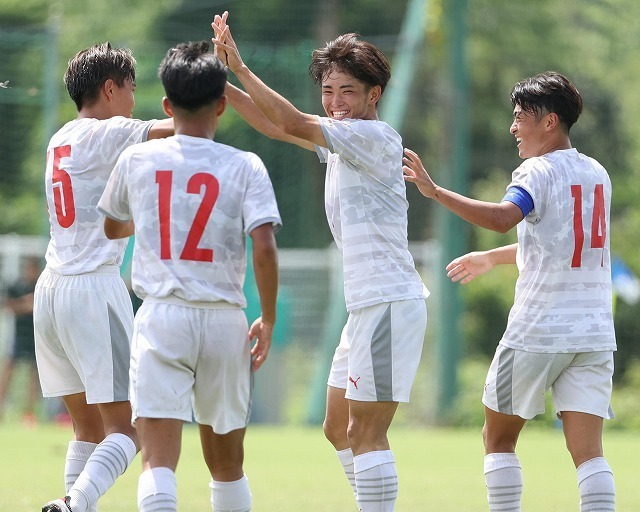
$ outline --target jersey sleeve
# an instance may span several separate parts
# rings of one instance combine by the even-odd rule
[[[243,204],[243,213],[245,232],[249,235],[252,230],[261,225],[268,223],[272,224],[276,233],[281,227],[282,223],[278,209],[274,191],[265,166],[258,156],[253,154],[249,154],[247,164],[252,167]]]
[[[120,222],[127,222],[133,218],[130,210],[128,196],[128,190],[126,180],[126,165],[128,161],[127,153],[125,152],[119,158],[113,171],[108,180],[104,191],[98,203],[97,208],[103,214]]]
[[[357,120],[347,120],[339,121],[324,117],[319,117],[320,125],[326,140],[329,151],[338,155],[345,160],[351,163],[355,168],[366,171],[376,169],[385,158],[394,158],[399,147],[401,153],[402,145],[401,139],[397,132],[381,121]]]
[[[524,189],[520,187],[509,187],[505,195],[502,200],[502,202],[508,201],[514,204],[519,207],[523,214],[523,217],[525,217],[533,210],[534,206],[533,200],[528,192]]]

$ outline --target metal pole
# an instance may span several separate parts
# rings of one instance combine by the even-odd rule
[[[441,262],[438,274],[440,281],[439,285],[440,317],[438,324],[438,344],[437,348],[438,374],[438,417],[445,417],[456,399],[458,391],[458,364],[460,357],[461,336],[459,326],[459,320],[463,310],[460,297],[460,285],[451,283],[443,269],[451,260],[465,252],[467,245],[467,226],[461,219],[442,208],[438,208],[438,239],[442,241]],[[451,103],[452,123],[450,130],[451,151],[450,160],[451,172],[445,173],[442,179],[444,186],[462,194],[467,194],[468,167],[469,159],[468,80],[465,49],[467,0],[450,0],[448,13],[449,27],[449,65],[452,87]]]

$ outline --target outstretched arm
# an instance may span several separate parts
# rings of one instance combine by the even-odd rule
[[[447,275],[454,282],[459,282],[462,284],[466,284],[478,276],[486,273],[492,269],[495,265],[502,264],[514,264],[516,261],[516,255],[518,244],[513,244],[486,251],[478,251],[469,253],[455,259],[446,266]]]
[[[215,36],[212,40],[218,49],[219,53],[229,68],[241,82],[245,90],[258,108],[270,122],[287,135],[295,137],[316,145],[326,147],[327,145],[324,135],[316,116],[301,112],[285,98],[264,84],[243,62],[226,21],[228,15],[226,11],[222,16],[216,15],[212,26]]]
[[[257,339],[251,351],[254,370],[258,370],[265,361],[271,345],[274,326],[276,319],[276,305],[278,286],[278,272],[277,249],[272,224],[264,224],[252,230],[250,234],[253,244],[253,262],[256,282],[260,299],[261,311],[261,317],[254,321],[249,332],[250,339]]]
[[[248,94],[230,83],[227,83],[225,93],[231,105],[245,121],[255,129],[269,138],[294,144],[314,152],[314,147],[312,143],[302,139],[287,134],[268,119],[262,111],[257,106]]]
[[[502,233],[506,233],[520,222],[523,218],[522,210],[516,205],[508,201],[497,203],[475,200],[448,190],[436,185],[427,172],[418,155],[410,149],[404,149],[403,168],[405,180],[416,184],[420,192],[426,197],[434,200],[466,221],[481,227]]]

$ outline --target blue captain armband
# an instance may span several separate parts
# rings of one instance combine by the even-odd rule
[[[509,187],[502,201],[508,201],[514,204],[519,207],[523,214],[523,217],[526,217],[534,208],[534,203],[532,198],[528,192],[524,189],[520,187]]]

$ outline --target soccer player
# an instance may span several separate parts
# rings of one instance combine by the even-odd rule
[[[145,140],[173,134],[172,119],[143,121],[133,119],[135,80],[135,61],[129,49],[112,47],[108,42],[79,51],[69,62],[64,78],[68,93],[77,106],[78,117],[64,125],[51,139],[48,146],[45,182],[51,237],[46,254],[46,266],[37,283],[34,301],[34,320],[37,364],[44,397],[61,396],[73,421],[74,437],[68,447],[65,466],[66,497],[45,504],[43,511],[82,512],[95,509],[97,501],[124,471],[137,452],[137,438],[132,426],[128,389],[130,342],[133,324],[132,304],[119,271],[127,241],[111,241],[105,237],[102,217],[95,208],[119,154],[127,147]]]
[[[129,234],[131,220],[136,227],[132,278],[133,289],[144,301],[136,315],[132,348],[131,381],[133,418],[140,438],[143,471],[139,479],[138,504],[140,512],[177,510],[176,468],[180,452],[181,426],[192,419],[192,405],[199,428],[204,458],[211,475],[211,501],[214,511],[244,512],[251,510],[251,496],[247,479],[243,472],[243,441],[250,411],[252,373],[264,363],[270,346],[276,315],[278,272],[274,233],[281,223],[271,182],[262,161],[255,155],[213,141],[214,136],[225,107],[226,66],[209,50],[208,42],[184,43],[168,51],[158,70],[167,96],[163,99],[164,111],[175,119],[176,135],[163,141],[153,141],[130,148],[121,155],[98,206],[105,214],[105,231],[110,238]],[[251,235],[254,267],[262,314],[249,329],[243,307],[247,306],[242,290],[246,268],[246,235]]]
[[[326,118],[300,112],[287,100],[266,86],[243,62],[227,25],[225,14],[214,19],[215,43],[260,113],[251,110],[237,89],[227,88],[233,106],[257,128],[275,138],[292,142],[318,153],[320,160],[327,163],[325,203],[329,225],[343,259],[345,300],[349,315],[333,360],[329,377],[324,433],[335,448],[362,511],[390,511],[394,509],[398,486],[396,466],[387,435],[399,402],[407,402],[420,359],[427,321],[426,300],[428,293],[415,268],[407,240],[407,205],[402,169],[402,145],[400,135],[377,117],[377,104],[390,77],[389,61],[378,48],[352,34],[345,34],[313,52],[310,73],[315,82],[320,84]]]
[[[486,453],[484,466],[490,511],[520,511],[523,484],[520,463],[515,452],[518,437],[526,421],[545,411],[545,393],[550,387],[557,415],[561,419],[567,446],[577,470],[581,511],[614,511],[615,491],[613,474],[603,455],[602,442],[603,418],[611,419],[610,399],[612,390],[613,356],[616,346],[613,321],[609,237],[611,185],[607,172],[597,161],[580,153],[572,147],[568,131],[582,112],[582,98],[575,86],[562,74],[545,72],[518,82],[511,92],[514,119],[509,131],[516,139],[519,156],[525,160],[514,172],[502,202],[492,203],[470,199],[435,185],[415,152],[405,149],[405,180],[415,183],[423,195],[434,200],[469,222],[494,231],[505,232],[517,226],[518,243],[482,252],[473,252],[456,259],[447,266],[448,274],[454,282],[465,284],[499,264],[517,264],[519,272],[514,301],[505,331],[489,370],[484,390],[485,420],[483,434]]]
[[[35,285],[41,270],[40,258],[31,256],[24,259],[20,278],[8,287],[6,305],[14,316],[14,330],[12,347],[5,362],[0,380],[0,420],[2,419],[6,400],[14,373],[15,365],[21,362],[26,364],[28,368],[28,391],[26,404],[22,417],[23,425],[28,426],[34,426],[37,421],[36,410],[39,394],[38,377],[35,356],[34,331],[33,324],[33,305]]]

